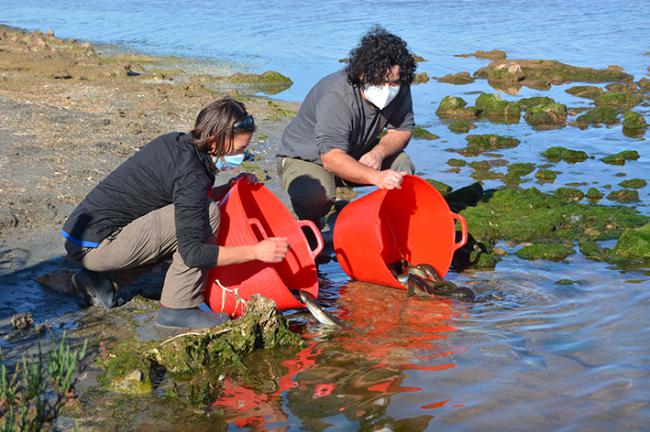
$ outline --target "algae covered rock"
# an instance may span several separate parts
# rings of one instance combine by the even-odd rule
[[[140,341],[130,338],[119,342],[100,359],[99,366],[105,371],[98,379],[99,383],[116,391],[131,393],[151,393],[151,376],[155,375],[155,371],[162,371],[176,377],[184,378],[194,375],[199,376],[209,370],[240,367],[244,356],[256,350],[285,346],[300,347],[303,343],[301,337],[290,330],[284,317],[277,312],[274,301],[255,294],[247,301],[245,314],[242,318],[230,321],[220,326],[201,331],[185,333],[160,342],[156,341]]]
[[[620,237],[615,245],[608,254],[610,259],[620,261],[624,261],[628,263],[633,262],[646,262],[650,261],[650,223],[638,228],[630,229],[626,229]]]
[[[464,119],[471,119],[476,118],[477,113],[475,107],[466,107],[467,103],[466,101],[459,97],[445,96],[440,103],[435,113],[441,118]]]
[[[619,185],[620,186],[624,188],[640,189],[646,186],[647,184],[646,180],[638,178],[633,178],[635,179],[631,179],[620,182]]]
[[[567,110],[565,105],[556,103],[543,105],[537,105],[530,108],[526,111],[525,118],[527,123],[536,128],[542,128],[563,126],[566,124],[567,114]]]
[[[412,133],[412,135],[414,138],[426,140],[435,140],[440,138],[436,135],[423,128],[419,127],[415,127]]]
[[[538,169],[538,170],[535,175],[535,176],[539,183],[543,184],[544,183],[553,183],[557,177],[558,172],[556,171],[551,170],[547,169]]]
[[[460,72],[458,73],[445,75],[437,79],[440,82],[453,84],[458,85],[468,84],[474,82],[474,78],[467,72]]]
[[[420,73],[416,73],[414,76],[412,84],[420,84],[429,82],[430,79],[428,74],[426,72],[422,72]]]
[[[591,99],[595,99],[604,93],[604,89],[594,86],[575,86],[566,90],[566,92],[575,96],[585,98]]]
[[[576,119],[576,124],[580,127],[586,127],[589,125],[596,125],[601,124],[610,125],[618,123],[617,113],[616,109],[608,106],[601,106],[593,109],[580,116]]]
[[[627,150],[605,157],[601,159],[604,163],[612,165],[625,165],[625,161],[633,161],[638,160],[640,156],[638,152],[634,150]]]
[[[639,202],[639,195],[636,190],[626,189],[621,189],[623,190],[614,191],[608,194],[607,197],[609,200],[618,202],[622,203]]]
[[[604,194],[602,193],[597,189],[592,187],[593,188],[589,188],[586,194],[587,199],[591,202],[597,202],[604,197]]]
[[[442,182],[429,178],[425,179],[425,180],[437,190],[440,194],[444,196],[445,195],[452,191],[452,187]]]
[[[633,130],[636,129],[645,129],[648,125],[643,116],[639,113],[630,111],[624,113],[624,117],[622,123],[624,128]]]
[[[465,54],[456,54],[455,57],[472,57],[490,59],[506,59],[506,52],[502,50],[494,49],[489,51],[479,50],[473,53]]]
[[[510,86],[525,86],[538,89],[548,89],[552,85],[557,85],[575,81],[596,83],[605,82],[632,82],[633,76],[618,70],[585,68],[573,66],[553,60],[497,60],[475,72],[474,76],[487,79],[489,84],[498,88]]]
[[[522,98],[515,103],[524,111],[535,106],[542,105],[547,105],[556,104],[555,100],[549,97],[543,96],[534,96],[536,97]]]
[[[467,156],[476,156],[481,154],[487,152],[499,149],[510,148],[516,147],[520,142],[517,138],[490,134],[486,134],[482,135],[468,135],[466,138],[467,146],[459,151],[460,154]]]
[[[566,187],[562,187],[554,191],[554,196],[558,198],[562,203],[571,203],[581,201],[584,197],[584,193],[577,189]]]
[[[454,120],[448,124],[448,128],[453,132],[459,134],[468,132],[476,127],[471,121],[465,120]]]
[[[516,184],[521,181],[521,177],[525,176],[529,174],[535,170],[536,164],[532,163],[514,163],[509,165],[508,164],[507,173],[504,180],[507,184]]]
[[[560,146],[556,146],[546,149],[541,155],[550,161],[555,162],[564,161],[570,163],[576,163],[585,161],[589,157],[587,153],[583,151],[574,150],[570,149]]]
[[[448,165],[456,167],[462,167],[467,165],[467,163],[465,160],[461,159],[454,158],[450,158],[447,162]]]
[[[507,122],[518,122],[520,117],[520,109],[517,103],[505,101],[497,94],[492,94],[482,93],[476,100],[475,104],[480,117],[485,117],[490,119],[501,120]]]
[[[484,196],[484,191],[482,185],[477,182],[467,186],[466,186],[451,192],[445,195],[445,199],[453,212],[457,212],[467,207],[476,205]]]
[[[246,86],[251,87],[262,91],[269,94],[276,94],[289,88],[293,84],[292,80],[280,73],[275,71],[267,71],[261,74],[236,73],[228,76],[217,77],[213,80],[220,83]]]
[[[525,246],[517,251],[516,254],[519,258],[530,260],[537,260],[541,259],[553,261],[562,261],[575,252],[573,248],[562,244],[554,243],[536,243],[531,245]]]
[[[631,108],[637,105],[643,101],[643,97],[638,93],[613,91],[609,91],[604,93],[594,100],[596,107],[611,107],[618,111],[623,111]]]

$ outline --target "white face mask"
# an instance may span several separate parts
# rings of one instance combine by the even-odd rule
[[[364,87],[364,94],[367,99],[374,105],[381,110],[385,107],[396,97],[400,90],[400,86],[392,86],[387,84],[382,86],[370,85],[366,84]]]

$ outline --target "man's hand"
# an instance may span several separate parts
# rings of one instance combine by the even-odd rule
[[[360,163],[373,169],[378,170],[380,169],[383,162],[383,158],[378,152],[374,151],[369,152],[364,154],[359,160]]]
[[[379,171],[373,184],[379,188],[385,190],[400,189],[403,179],[407,172],[403,171],[397,171],[388,169],[388,170]]]
[[[255,247],[255,259],[268,263],[277,263],[282,261],[287,253],[289,248],[288,239],[285,237],[271,237],[258,243]]]

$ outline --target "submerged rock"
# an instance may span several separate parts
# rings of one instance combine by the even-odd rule
[[[508,164],[507,173],[504,180],[507,184],[517,184],[521,181],[521,177],[525,176],[529,174],[535,170],[536,164],[532,163],[514,163],[509,165]]]
[[[595,99],[603,94],[605,92],[602,88],[594,86],[575,86],[566,90],[566,92],[575,96],[585,98],[591,99]]]
[[[460,72],[458,73],[445,75],[437,79],[440,82],[453,84],[458,85],[462,85],[472,83],[475,79],[467,72]]]
[[[525,246],[517,251],[516,254],[519,258],[530,260],[536,260],[541,259],[553,261],[562,261],[571,255],[575,254],[574,248],[558,243],[535,243],[531,245]]]
[[[538,89],[548,89],[552,86],[571,82],[589,82],[594,83],[620,81],[632,81],[633,77],[621,71],[608,69],[597,69],[572,66],[553,60],[497,60],[475,72],[473,76],[487,79],[489,84],[496,87],[526,86]]]
[[[467,165],[467,163],[465,160],[461,159],[454,158],[450,158],[447,162],[448,165],[456,167],[462,167]]]
[[[589,188],[586,194],[587,199],[591,202],[594,203],[598,202],[598,201],[604,197],[604,194],[602,193],[597,189],[592,187],[593,188]]]
[[[637,190],[629,189],[623,189],[616,191],[611,192],[606,196],[609,200],[618,202],[622,203],[639,202],[639,195]]]
[[[557,103],[555,100],[549,97],[543,96],[534,96],[536,97],[522,98],[515,103],[524,111],[536,106],[541,105],[549,105]]]
[[[566,124],[567,114],[567,110],[565,105],[556,103],[544,105],[537,105],[530,108],[526,111],[525,118],[527,123],[536,128],[561,127]]]
[[[426,83],[430,81],[429,75],[425,72],[420,72],[422,73],[417,73],[414,75],[413,84],[417,84]]]
[[[601,106],[593,109],[580,116],[576,119],[576,124],[580,127],[586,127],[590,125],[596,125],[600,124],[611,125],[618,123],[617,113],[616,109],[608,106]]]
[[[466,133],[475,128],[476,128],[475,124],[470,121],[466,120],[456,120],[449,123],[448,126],[449,130],[455,133],[461,134]]]
[[[507,55],[505,51],[496,49],[488,51],[478,50],[476,52],[467,54],[458,54],[454,57],[473,57],[491,59],[505,59]]]
[[[492,94],[482,93],[476,100],[475,104],[478,111],[479,116],[494,120],[498,120],[506,122],[518,122],[520,117],[520,109],[517,103],[505,101],[497,94]]]
[[[459,151],[459,153],[465,156],[476,156],[489,151],[506,148],[513,148],[519,145],[520,141],[513,137],[502,136],[489,134],[483,135],[469,135],[465,138],[467,142],[467,146]]]
[[[625,161],[634,161],[640,158],[639,153],[635,150],[626,150],[615,154],[605,157],[601,159],[604,163],[612,165],[625,165]]]
[[[646,263],[650,261],[650,223],[638,228],[630,229],[626,229],[618,240],[614,248],[609,252],[608,257],[610,261],[621,261],[627,263],[635,262],[640,263]]]
[[[466,101],[459,97],[445,96],[440,103],[435,113],[441,118],[460,119],[472,119],[477,117],[477,110],[473,107],[466,107],[467,103]]]
[[[540,154],[548,160],[554,162],[564,161],[570,163],[575,163],[582,162],[588,159],[588,154],[583,151],[573,150],[560,146],[555,146],[549,148]]]
[[[570,203],[577,202],[583,199],[585,196],[583,192],[577,189],[566,187],[561,187],[556,190],[553,195],[559,199],[563,203]]]
[[[287,89],[293,84],[292,80],[278,72],[274,71],[267,71],[261,74],[236,73],[228,76],[216,77],[210,79],[221,84],[229,84],[247,86],[258,88],[268,94],[275,94]]]

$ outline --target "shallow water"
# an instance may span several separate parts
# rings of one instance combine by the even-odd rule
[[[321,266],[323,302],[351,328],[331,333],[307,321],[302,312],[289,315],[313,342],[289,360],[264,355],[251,361],[266,372],[258,383],[244,385],[233,379],[225,379],[226,395],[213,403],[214,416],[226,420],[229,429],[394,430],[641,430],[650,425],[650,346],[647,341],[650,310],[650,272],[641,270],[623,271],[576,254],[563,263],[521,260],[512,254],[498,264],[497,271],[449,274],[449,280],[472,287],[480,296],[476,304],[408,299],[402,291],[350,282],[336,262]],[[299,101],[313,83],[323,75],[341,67],[339,62],[371,23],[379,22],[403,36],[413,50],[427,59],[418,68],[435,76],[462,71],[473,72],[488,61],[453,56],[479,49],[506,49],[510,58],[547,58],[581,66],[602,67],[618,63],[637,79],[645,75],[650,58],[642,54],[649,50],[650,4],[618,1],[538,2],[368,2],[285,2],[266,7],[251,1],[224,1],[218,10],[209,2],[173,2],[166,0],[133,4],[121,0],[94,2],[48,2],[4,0],[0,6],[0,23],[35,29],[53,28],[57,35],[119,45],[152,53],[198,57],[256,71],[276,69],[294,79],[294,86],[276,97]],[[552,190],[571,182],[587,182],[579,188],[615,186],[626,178],[650,178],[650,149],[647,138],[624,137],[620,125],[582,130],[573,127],[535,132],[523,120],[516,124],[477,123],[472,133],[495,133],[515,136],[523,142],[516,148],[502,152],[510,162],[543,162],[538,154],[550,146],[561,145],[586,151],[593,157],[580,164],[557,163],[554,168],[562,171],[554,184],[538,185],[532,179],[522,185]],[[421,173],[458,187],[472,182],[468,166],[458,174],[447,172],[446,159],[458,156],[444,149],[464,147],[464,135],[453,134],[433,113],[444,95],[463,96],[471,105],[479,92],[496,92],[483,81],[461,86],[431,82],[413,87],[417,122],[442,138],[436,141],[413,141],[408,149]],[[518,96],[501,94],[506,100],[537,95],[549,96],[572,107],[589,107],[592,102],[563,92],[570,84],[542,91],[523,88]],[[597,159],[625,149],[636,149],[642,157],[621,167],[606,165]],[[649,186],[640,190],[639,210],[650,215]],[[647,105],[634,108],[649,119]],[[557,285],[559,279],[573,279],[573,285]],[[486,181],[486,187],[499,186],[499,181]]]

